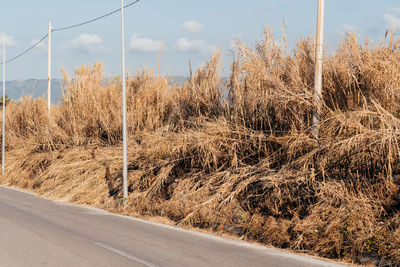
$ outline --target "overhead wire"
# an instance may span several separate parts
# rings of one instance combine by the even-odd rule
[[[79,27],[99,20],[112,15],[116,13],[121,11],[121,8],[120,8],[113,11],[99,17],[80,23],[65,27],[59,28],[55,28],[50,31],[54,32],[63,31],[69,29]],[[21,57],[33,49],[37,46],[49,36],[49,34],[46,34],[40,39],[31,46],[19,54],[6,61],[6,64],[16,60],[17,59]],[[139,2],[140,2],[140,0],[136,0],[124,6],[124,8],[127,8]],[[0,65],[4,65],[1,61]]]
[[[24,50],[24,51],[8,60],[6,60],[6,63],[12,62],[13,61],[24,55],[37,46],[44,40],[47,38],[49,34],[47,34],[45,35],[31,46],[28,48]],[[1,65],[3,64],[2,62]]]

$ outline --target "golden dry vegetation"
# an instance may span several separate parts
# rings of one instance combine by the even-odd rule
[[[218,52],[182,86],[173,85],[169,79],[147,71],[129,78],[127,83],[129,148],[128,152],[129,186],[128,208],[123,209],[121,187],[122,174],[121,131],[121,84],[119,78],[104,86],[102,65],[97,63],[92,67],[83,66],[77,69],[73,80],[65,73],[65,92],[61,104],[53,106],[49,120],[44,99],[24,98],[7,106],[7,140],[6,175],[0,179],[0,183],[31,189],[45,197],[100,207],[117,212],[144,217],[157,216],[166,217],[177,225],[197,227],[232,234],[263,243],[321,256],[358,263],[372,262],[381,265],[400,265],[400,55],[399,44],[391,39],[378,46],[360,45],[354,36],[347,36],[336,52],[324,58],[322,122],[319,141],[314,139],[311,131],[314,67],[313,40],[303,40],[290,52],[266,30],[264,39],[253,50],[238,42],[229,80],[221,78]]]

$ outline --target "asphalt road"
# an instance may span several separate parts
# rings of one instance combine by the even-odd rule
[[[283,252],[279,250],[223,238],[212,235],[184,230],[177,228],[112,214],[101,210],[76,206],[45,200],[28,193],[0,186],[0,266],[11,267],[30,266],[170,266],[318,266],[343,266],[303,256]]]

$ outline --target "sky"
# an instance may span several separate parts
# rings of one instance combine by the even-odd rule
[[[293,48],[298,40],[315,36],[317,9],[317,0],[204,0],[200,1],[184,0],[143,0],[125,10],[126,60],[128,73],[132,75],[146,68],[156,71],[159,52],[161,46],[160,70],[162,74],[176,76],[189,76],[188,62],[191,61],[193,68],[203,65],[217,48],[221,51],[224,74],[228,73],[234,50],[231,42],[238,38],[249,47],[255,47],[256,43],[262,38],[264,26],[271,27],[277,40],[281,37],[282,27],[282,20],[285,20],[289,48]],[[21,0],[17,1],[2,1],[0,12],[0,32],[6,32],[6,58],[11,58],[30,46],[47,33],[49,20],[57,28],[73,25],[103,15],[120,7],[120,0],[70,0],[66,1],[52,0]],[[64,68],[71,74],[79,65],[91,65],[97,61],[103,62],[106,76],[118,75],[121,71],[121,23],[120,12],[85,26],[52,33],[52,72],[54,78],[62,78],[60,69]],[[356,33],[361,40],[367,38],[372,41],[381,41],[384,37],[386,30],[400,30],[400,2],[395,0],[325,0],[325,40],[328,49],[334,49],[343,38],[346,32]],[[7,64],[6,80],[43,79],[47,79],[47,39],[34,49],[19,59]],[[126,5],[134,0],[125,0]]]

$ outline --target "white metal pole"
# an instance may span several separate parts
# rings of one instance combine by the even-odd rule
[[[49,20],[48,31],[48,113],[50,116],[51,100],[51,41],[52,25],[50,21]]]
[[[6,100],[5,87],[5,78],[6,80],[5,74],[6,62],[5,58],[6,40],[6,36],[4,32],[3,35],[3,91],[2,116],[2,176],[4,176],[5,172],[5,104]]]
[[[121,32],[122,54],[122,102],[123,124],[123,129],[122,127],[123,133],[123,198],[124,206],[126,206],[128,194],[127,165],[127,122],[126,99],[126,83],[125,60],[125,36],[124,13],[124,2],[125,1],[121,0]]]
[[[313,99],[314,107],[312,122],[312,126],[314,137],[318,139],[319,137],[320,117],[321,113],[322,101],[322,80],[323,58],[323,54],[324,20],[324,0],[318,0],[318,9],[317,26],[315,54],[315,68],[314,91],[314,95]]]

